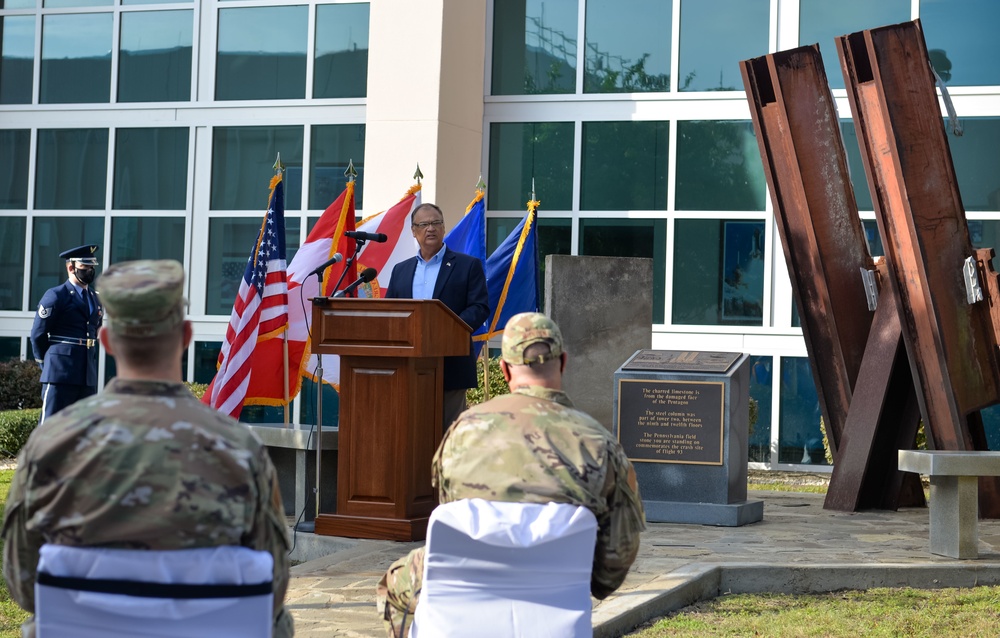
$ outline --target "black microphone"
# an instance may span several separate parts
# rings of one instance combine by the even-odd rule
[[[322,264],[309,274],[311,275],[320,275],[330,266],[339,262],[340,262],[343,258],[340,252],[334,254],[331,258]]]
[[[388,237],[382,233],[370,233],[362,231],[346,231],[344,234],[348,237],[358,240],[367,241],[372,241],[382,243],[387,241]]]
[[[344,297],[349,293],[351,293],[362,284],[372,281],[377,276],[377,270],[374,268],[369,267],[369,268],[364,269],[357,280],[353,282],[343,290],[339,291],[334,294],[335,298],[340,297]]]

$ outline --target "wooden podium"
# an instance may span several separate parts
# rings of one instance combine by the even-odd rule
[[[312,353],[340,355],[340,389],[337,503],[337,514],[319,513],[315,521],[316,534],[374,539],[412,541],[425,539],[428,517],[438,501],[431,483],[431,462],[442,436],[443,357],[469,354],[471,329],[439,300],[315,298],[313,302]]]

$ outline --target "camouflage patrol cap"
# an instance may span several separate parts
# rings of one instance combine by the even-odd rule
[[[149,337],[168,333],[183,322],[185,301],[183,297],[184,273],[182,265],[174,260],[140,260],[114,264],[105,271],[96,282],[96,287],[105,308],[108,328],[117,335],[132,337]]]
[[[558,358],[563,351],[563,344],[562,337],[559,327],[547,316],[541,313],[529,312],[517,314],[509,319],[504,331],[502,341],[502,359],[511,365],[530,365]],[[550,347],[550,352],[539,356],[524,358],[524,351],[530,346],[537,343],[547,343]]]

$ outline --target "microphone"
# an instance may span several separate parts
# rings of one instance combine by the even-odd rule
[[[377,276],[377,269],[369,267],[363,270],[361,274],[357,280],[353,282],[343,290],[339,291],[334,294],[334,298],[345,297],[348,293],[352,293],[358,287],[362,284],[372,281]]]
[[[344,234],[348,237],[358,240],[367,241],[372,241],[382,243],[387,241],[388,237],[382,233],[370,233],[362,231],[346,231]]]
[[[331,258],[322,264],[309,274],[311,275],[315,275],[319,276],[329,267],[339,262],[344,258],[342,256],[340,252],[334,254]]]

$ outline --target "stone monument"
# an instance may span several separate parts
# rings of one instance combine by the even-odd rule
[[[635,467],[647,519],[652,522],[691,523],[724,526],[739,526],[763,520],[763,501],[747,501],[747,455],[749,416],[749,355],[739,353],[639,350],[614,373],[613,409],[615,434]]]

